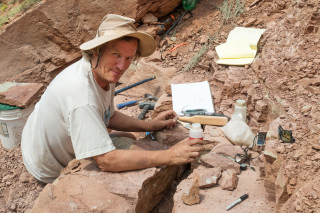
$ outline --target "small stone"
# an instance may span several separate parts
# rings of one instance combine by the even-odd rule
[[[301,113],[304,113],[310,111],[312,108],[313,107],[309,105],[305,105],[303,108],[302,106]]]
[[[320,153],[316,153],[318,154],[314,155],[313,160],[320,160]]]
[[[276,152],[279,153],[284,153],[285,151],[285,147],[281,145],[280,145],[276,147]]]
[[[314,144],[313,143],[312,148],[316,150],[320,150],[320,144]]]
[[[289,184],[294,186],[295,184],[296,186],[296,178],[291,178],[289,182]]]
[[[158,20],[158,18],[153,15],[154,14],[148,13],[142,18],[142,22],[145,24],[148,24],[153,22],[157,22]]]
[[[257,21],[257,19],[255,18],[249,18],[245,24],[244,22],[244,26],[247,27],[251,26],[251,25]]]
[[[184,204],[188,205],[192,205],[199,204],[200,202],[199,185],[199,181],[198,177],[196,177],[194,182],[192,186],[189,191],[189,194],[187,195],[182,195],[182,200]]]
[[[207,42],[208,41],[208,37],[206,35],[202,35],[200,38],[200,44],[203,44]]]
[[[219,180],[219,185],[223,190],[234,191],[232,190],[236,189],[238,182],[238,177],[236,172],[232,169],[227,169],[229,170],[225,170],[222,174],[222,176]]]
[[[265,157],[267,162],[271,164],[277,159],[277,155],[270,151],[266,150],[264,151],[264,155]]]
[[[310,192],[309,196],[313,198],[315,201],[318,197],[318,195],[316,191],[311,191],[313,192]]]

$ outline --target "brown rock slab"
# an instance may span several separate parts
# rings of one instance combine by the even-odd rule
[[[211,187],[217,184],[219,177],[220,179],[221,173],[221,169],[220,167],[214,168],[207,168],[201,165],[192,172],[196,173],[194,174],[199,177],[199,188],[206,188]]]
[[[238,183],[238,179],[236,171],[232,169],[228,169],[224,171],[223,170],[222,175],[218,182],[219,186],[224,190],[232,191],[236,188]]]
[[[221,167],[221,170],[224,171],[228,169],[232,169],[236,171],[237,174],[240,174],[240,166],[238,163],[234,162],[234,160],[229,158],[229,157],[219,155],[211,151],[211,152],[201,156],[200,161],[201,159],[201,162],[208,166],[213,167]]]
[[[212,149],[213,154],[214,153],[219,154],[224,156],[228,156],[232,158],[233,158],[237,155],[235,154],[244,154],[244,152],[241,148],[240,146],[236,146],[231,144],[223,143],[221,143],[217,145]]]
[[[172,146],[177,143],[187,138],[188,138],[189,130],[180,125],[176,125],[172,130],[164,129],[165,130],[158,131],[154,134],[158,142],[169,146]]]
[[[113,173],[100,171],[95,163],[90,160],[83,160],[79,161],[72,161],[59,177],[53,183],[46,186],[36,201],[31,212],[69,212],[73,211],[80,212],[150,212],[160,201],[176,175],[177,167],[152,168],[134,171]]]
[[[22,83],[10,82],[7,82],[0,84],[0,103],[19,107],[24,108],[26,108],[35,101],[38,97],[40,93],[43,86],[43,84],[37,83]]]
[[[182,199],[183,203],[187,205],[193,205],[198,204],[200,203],[199,186],[199,180],[197,177],[194,182],[189,191],[189,194],[185,195],[183,195],[181,199]]]

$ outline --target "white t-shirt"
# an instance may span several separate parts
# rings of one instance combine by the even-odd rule
[[[43,182],[47,183],[52,182],[59,176],[60,172],[73,158],[80,159],[91,157],[106,153],[115,149],[106,127],[107,127],[110,119],[114,112],[114,105],[113,101],[114,91],[114,84],[110,84],[110,91],[104,91],[94,80],[89,61],[82,59],[63,70],[53,81],[52,81],[29,117],[23,131],[22,136],[21,147],[24,163],[27,169],[34,177]]]

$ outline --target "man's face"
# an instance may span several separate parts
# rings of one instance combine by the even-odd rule
[[[93,69],[93,75],[95,79],[102,89],[109,90],[109,84],[118,82],[123,73],[127,70],[136,54],[138,43],[136,39],[127,41],[125,40],[115,40],[107,43],[105,47],[101,50],[98,64],[97,68]],[[97,55],[95,52],[92,59],[92,66],[95,67],[97,60]]]

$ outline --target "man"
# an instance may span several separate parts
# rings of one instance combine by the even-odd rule
[[[164,128],[172,128],[176,123],[176,114],[173,110],[164,112],[151,121],[144,121],[132,118],[114,110],[113,97],[116,83],[127,69],[134,58],[138,56],[144,57],[152,54],[156,47],[153,37],[136,30],[133,19],[111,14],[104,18],[97,32],[96,37],[80,46],[83,52],[84,58],[65,69],[52,81],[29,117],[23,131],[21,149],[24,163],[28,171],[37,179],[46,183],[53,182],[59,175],[61,170],[73,159],[93,158],[102,171],[123,171],[147,168],[156,166],[175,165],[191,162],[198,156],[202,146],[195,146],[201,141],[186,139],[167,150],[151,151],[142,150],[116,149],[118,145],[117,138],[111,137],[106,128],[122,131],[154,131]]]

